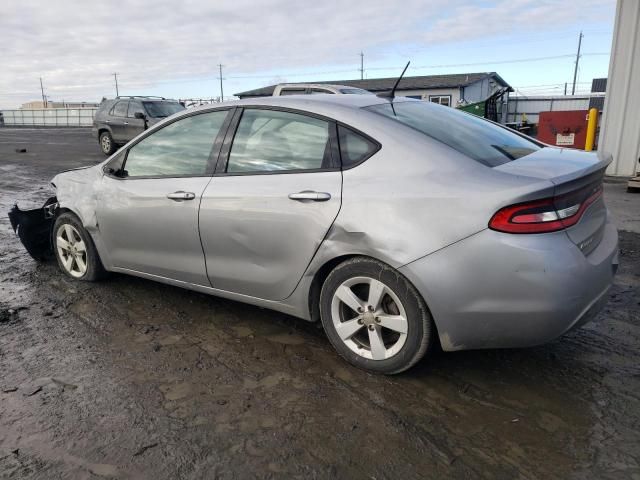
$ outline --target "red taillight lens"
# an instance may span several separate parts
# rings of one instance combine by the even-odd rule
[[[602,195],[602,186],[599,182],[565,195],[508,206],[501,209],[493,215],[489,223],[489,228],[502,232],[511,233],[547,233],[570,227],[578,222],[586,209]]]

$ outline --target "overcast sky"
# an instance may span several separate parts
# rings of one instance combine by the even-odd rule
[[[40,76],[50,99],[96,101],[115,94],[113,72],[119,72],[120,94],[145,94],[185,98],[219,96],[218,64],[223,64],[224,95],[283,81],[337,80],[359,78],[360,50],[365,52],[365,75],[370,78],[396,76],[408,59],[413,63],[407,75],[491,71],[496,71],[508,82],[526,94],[561,92],[563,83],[572,79],[574,59],[566,56],[576,52],[579,31],[584,29],[583,56],[580,63],[579,90],[588,90],[592,78],[607,75],[615,6],[615,0],[421,0],[390,1],[386,0],[296,0],[143,0],[139,1],[3,0],[0,16],[0,108],[12,108],[30,100],[40,100]]]

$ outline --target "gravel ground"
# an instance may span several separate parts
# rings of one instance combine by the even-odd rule
[[[621,231],[621,266],[607,306],[596,321],[548,345],[524,350],[498,350],[432,354],[409,372],[395,377],[371,376],[342,362],[317,326],[273,312],[132,277],[117,275],[94,285],[69,280],[52,263],[38,264],[28,256],[11,230],[5,213],[0,218],[0,479],[183,478],[359,478],[372,479],[513,478],[640,479],[640,235],[636,229],[640,211],[640,195],[627,194],[623,183],[607,183],[605,189],[614,213],[630,231]],[[0,128],[0,211],[6,212],[17,199],[23,207],[37,206],[49,195],[48,180],[60,170],[99,162],[104,158],[86,129],[49,130]]]

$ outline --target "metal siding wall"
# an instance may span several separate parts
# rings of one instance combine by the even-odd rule
[[[520,120],[522,113],[527,115],[529,122],[534,123],[538,123],[539,113],[547,111],[562,111],[587,110],[590,102],[590,97],[528,97],[524,98],[520,97],[510,97],[507,106],[508,109],[507,122],[516,122]]]
[[[608,92],[605,100],[604,115],[599,140],[599,153],[612,156],[613,160],[606,172],[611,175],[622,176],[632,176],[637,172],[640,153],[640,88],[640,28],[640,2],[636,0],[618,0],[611,57],[610,62],[607,88]]]

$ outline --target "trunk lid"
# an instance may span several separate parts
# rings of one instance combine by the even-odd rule
[[[554,184],[554,197],[570,196],[574,192],[602,187],[605,170],[612,158],[599,159],[595,153],[589,153],[577,150],[546,147],[529,155],[493,168],[509,174],[547,180]],[[571,241],[576,244],[586,256],[597,247],[602,237],[607,219],[607,211],[602,196],[586,208],[578,223],[564,230]]]

